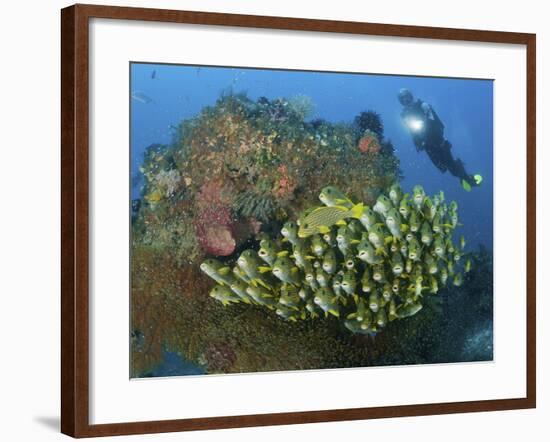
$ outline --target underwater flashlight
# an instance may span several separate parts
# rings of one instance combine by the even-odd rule
[[[424,122],[420,119],[416,118],[409,118],[407,121],[407,126],[414,132],[418,132],[422,130],[424,126]]]

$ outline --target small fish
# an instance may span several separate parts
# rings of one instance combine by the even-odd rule
[[[344,194],[333,186],[328,186],[323,188],[320,194],[319,193],[319,198],[326,206],[330,207],[335,206],[339,206],[351,209],[355,204]]]
[[[381,303],[380,302],[380,298],[378,292],[374,292],[370,294],[369,299],[369,306],[370,310],[374,313],[376,313],[379,311]]]
[[[386,225],[393,236],[398,239],[402,239],[402,222],[399,213],[395,208],[391,208],[388,213],[385,221]]]
[[[424,245],[429,246],[430,246],[433,240],[433,233],[432,229],[426,220],[422,225],[420,233],[421,233],[421,241]]]
[[[387,315],[390,322],[398,318],[397,312],[397,308],[395,300],[392,299],[389,304],[388,309],[388,315]]]
[[[244,271],[248,278],[250,278],[252,284],[255,285],[260,284],[267,288],[269,288],[267,281],[266,282],[262,276],[263,270],[269,271],[270,269],[262,265],[257,253],[253,249],[248,249],[243,251],[237,260],[237,264],[243,272]]]
[[[466,245],[466,243],[465,239],[463,235],[461,235],[460,238],[459,242],[461,250],[464,250]]]
[[[445,244],[441,236],[436,236],[434,242],[434,252],[437,257],[441,259],[445,258],[446,251]]]
[[[399,212],[403,218],[403,219],[407,220],[411,212],[411,208],[409,200],[409,195],[405,194],[401,200],[399,206]]]
[[[342,281],[342,277],[341,275],[337,275],[333,277],[332,282],[332,289],[334,293],[337,297],[341,296],[342,289],[341,285]]]
[[[453,279],[453,285],[458,287],[462,285],[463,283],[463,278],[462,273],[456,273]]]
[[[138,91],[134,91],[131,95],[131,98],[141,103],[145,104],[154,103],[153,99],[150,98],[150,97],[143,93]]]
[[[407,258],[408,254],[408,246],[406,242],[404,242],[400,245],[400,250],[399,248],[401,255],[405,258]]]
[[[398,206],[403,196],[403,193],[401,188],[399,184],[398,183],[394,183],[390,188],[389,193],[389,197],[392,202],[394,206]]]
[[[448,273],[447,268],[443,267],[440,272],[440,278],[442,285],[446,285],[446,284],[448,277]]]
[[[424,202],[424,209],[423,211],[425,219],[432,221],[437,211],[437,206],[435,205],[434,204],[430,198],[426,196]]]
[[[373,268],[373,277],[372,275],[373,280],[379,283],[382,283],[387,281],[386,276],[384,270],[384,266],[382,265],[375,265]]]
[[[422,304],[412,302],[414,303],[410,303],[404,304],[397,308],[397,316],[400,318],[404,318],[412,316],[419,312],[422,308]]]
[[[381,256],[377,255],[373,246],[369,241],[363,240],[358,244],[357,249],[358,253],[357,256],[360,260],[372,265],[380,263],[384,260]]]
[[[246,290],[247,293],[256,303],[272,308],[277,305],[277,301],[274,299],[272,294],[261,287],[257,287],[249,285]]]
[[[355,268],[355,264],[356,264],[352,254],[350,254],[344,257],[344,265],[348,270],[352,270]]]
[[[281,230],[281,233],[284,238],[292,244],[294,245],[298,243],[299,242],[298,233],[298,227],[296,223],[292,221],[287,221],[283,226]]]
[[[308,251],[306,245],[303,243],[298,243],[293,246],[293,252],[291,256],[299,268],[305,268],[307,263],[308,259],[314,259],[308,255]]]
[[[375,204],[373,207],[373,210],[378,213],[384,217],[387,215],[388,211],[392,208],[392,204],[390,199],[384,195],[379,195]]]
[[[403,260],[401,254],[400,254],[396,252],[392,254],[392,262],[391,260],[392,268],[392,272],[396,275],[398,276],[402,274],[404,270],[404,265]]]
[[[312,291],[309,287],[305,286],[302,286],[298,292],[298,296],[304,301],[306,301],[312,298]]]
[[[471,271],[471,260],[468,258],[466,261],[464,269],[464,272],[467,273]]]
[[[387,318],[385,309],[381,309],[377,312],[376,317],[376,323],[379,327],[383,327],[385,326],[387,322]]]
[[[153,70],[150,77],[151,79],[155,79],[156,77],[156,70]]]
[[[317,291],[314,299],[314,303],[320,307],[325,313],[329,313],[337,317],[340,316],[338,303],[337,298],[330,289],[326,287],[322,287]]]
[[[245,282],[244,282],[240,280],[236,279],[230,284],[230,289],[241,298],[242,301],[248,304],[252,303],[251,302],[251,297],[247,294],[246,290],[248,286]]]
[[[315,256],[319,258],[323,257],[324,254],[328,247],[328,245],[322,238],[319,234],[315,234],[311,236],[311,250]]]
[[[375,213],[370,207],[366,206],[363,210],[359,220],[367,230],[368,230],[377,223],[379,222],[377,217]]]
[[[432,275],[438,272],[438,268],[436,260],[429,254],[425,254],[425,259],[424,259],[427,272]]]
[[[215,285],[211,290],[209,294],[210,296],[220,302],[225,306],[226,306],[232,303],[237,303],[241,301],[240,297],[233,292],[229,287],[220,285]]]
[[[287,307],[296,308],[300,307],[302,305],[302,301],[299,295],[298,289],[291,285],[283,284],[281,288],[281,294],[279,298],[279,303]]]
[[[296,315],[296,311],[281,305],[280,305],[275,310],[276,314],[286,320],[297,321]]]
[[[368,239],[373,245],[376,249],[377,253],[378,253],[384,248],[385,244],[385,240],[387,236],[381,224],[377,224],[372,227],[368,233]]]
[[[315,277],[317,282],[321,288],[328,287],[329,285],[330,279],[330,275],[325,272],[321,269],[316,270],[316,275]]]
[[[410,216],[409,221],[409,228],[411,232],[415,233],[419,231],[420,227],[420,221],[418,215],[416,214],[418,213],[413,211]]]
[[[316,278],[316,273],[313,267],[314,266],[306,266],[305,270],[304,268],[304,273],[305,277],[304,277],[306,284],[308,284],[311,289],[315,290],[319,287]]]
[[[262,239],[259,244],[260,246],[258,253],[259,257],[265,261],[269,266],[272,266],[277,258],[277,247],[274,241],[267,239]]]
[[[333,249],[328,249],[330,250],[327,250],[323,257],[322,267],[325,272],[330,275],[334,274],[336,272],[337,268],[337,264],[336,255]]]
[[[382,288],[382,297],[383,301],[387,303],[388,302],[392,299],[392,285],[388,283],[385,283]]]
[[[439,291],[439,287],[437,281],[437,280],[435,277],[431,276],[430,279],[430,293],[435,294]]]
[[[344,222],[345,219],[353,217],[359,219],[363,209],[363,204],[359,203],[350,209],[341,206],[323,207],[317,208],[307,215],[299,226],[298,235],[301,238],[305,238],[317,233],[327,233],[333,225]]]
[[[408,248],[408,258],[413,261],[419,261],[421,257],[421,252],[420,245],[416,239],[417,238],[413,238],[409,243]]]
[[[371,277],[371,273],[369,267],[367,266],[364,271],[361,279],[361,283],[363,292],[368,293],[372,291],[374,284]]]
[[[354,273],[351,271],[347,271],[343,276],[341,284],[342,289],[349,295],[350,295],[354,294],[356,286],[356,282]]]
[[[231,269],[219,261],[212,258],[208,259],[201,263],[200,269],[219,284],[224,285],[230,285],[234,281],[234,277],[231,273]]]
[[[273,266],[271,271],[274,276],[283,282],[292,284],[296,285],[300,285],[301,278],[300,271],[294,264],[289,257],[283,256],[278,257]]]
[[[420,185],[416,185],[413,189],[413,195],[412,200],[417,210],[421,210],[424,200],[426,196],[425,192],[422,186]]]

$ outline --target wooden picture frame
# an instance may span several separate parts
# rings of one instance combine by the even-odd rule
[[[535,104],[536,72],[536,38],[533,34],[366,23],[183,11],[87,5],[75,5],[61,10],[62,43],[61,138],[62,147],[61,164],[61,240],[62,298],[61,307],[62,323],[61,348],[61,432],[74,437],[85,437],[292,424],[487,411],[534,408],[536,404],[536,179],[536,108]],[[320,410],[290,413],[262,414],[91,425],[88,420],[89,412],[89,283],[89,192],[89,21],[91,17],[119,20],[132,20],[336,33],[428,39],[517,44],[526,46],[527,144],[527,234],[526,303],[527,325],[526,396],[507,399],[365,408]]]

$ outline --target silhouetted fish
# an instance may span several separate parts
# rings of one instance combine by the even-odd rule
[[[145,104],[153,103],[154,101],[149,97],[143,93],[138,91],[134,91],[133,93],[132,91],[132,99]]]
[[[153,70],[151,74],[151,79],[155,79],[156,77],[156,70]]]

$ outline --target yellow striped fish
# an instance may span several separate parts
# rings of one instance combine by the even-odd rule
[[[319,207],[308,214],[301,220],[298,232],[298,236],[301,238],[305,238],[317,233],[325,234],[329,232],[331,227],[336,224],[342,224],[342,221],[348,218],[354,218],[359,219],[363,210],[363,203],[359,203],[350,209],[341,206]]]

